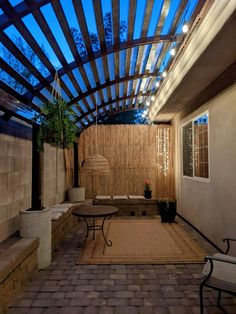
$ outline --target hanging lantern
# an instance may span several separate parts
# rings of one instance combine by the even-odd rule
[[[97,92],[96,95],[96,152],[93,154],[88,156],[83,162],[83,163],[82,167],[84,171],[90,172],[94,174],[102,174],[109,173],[110,171],[109,163],[105,157],[98,153],[98,134],[97,115],[98,115],[97,108]]]
[[[107,173],[110,171],[109,164],[107,160],[104,156],[101,155],[96,153],[87,157],[84,161],[83,166],[83,170],[90,172],[97,173],[97,174],[102,173]]]

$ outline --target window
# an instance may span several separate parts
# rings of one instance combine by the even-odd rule
[[[205,113],[195,118],[183,126],[182,132],[183,144],[183,174],[184,176],[209,179],[208,149],[208,113]]]

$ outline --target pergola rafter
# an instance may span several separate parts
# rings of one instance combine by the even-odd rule
[[[115,79],[117,80],[107,82],[96,87],[92,89],[90,87],[90,89],[88,88],[86,92],[74,98],[70,101],[69,100],[68,105],[72,105],[86,97],[97,92],[102,89],[113,86],[114,85],[118,86],[118,84],[123,82],[127,83],[129,81],[141,78],[152,77],[157,75],[157,73],[156,72],[150,73],[151,72],[146,72],[142,74],[137,74],[129,76],[124,76],[126,77]]]
[[[56,70],[60,81],[60,86],[62,90],[62,96],[67,102],[69,106],[76,106],[79,116],[78,120],[83,128],[95,118],[96,91],[99,95],[103,114],[110,114],[122,110],[142,108],[137,101],[137,95],[148,95],[156,93],[155,81],[160,79],[161,71],[170,67],[171,60],[165,59],[173,43],[177,48],[182,43],[184,36],[176,31],[184,20],[190,6],[188,0],[181,0],[175,9],[170,0],[164,0],[157,13],[155,0],[148,0],[142,3],[142,13],[140,9],[140,3],[136,0],[130,0],[126,9],[127,15],[124,19],[123,2],[111,0],[111,6],[104,6],[103,0],[92,0],[88,7],[88,1],[78,0],[72,0],[68,7],[63,1],[49,0],[23,0],[15,6],[8,0],[1,0],[0,7],[3,12],[0,17],[0,41],[14,57],[17,67],[13,62],[9,62],[0,55],[0,88],[9,93],[26,105],[31,104],[30,108],[40,112],[41,103],[50,101]],[[192,0],[196,2],[195,8],[188,16],[188,20],[192,23],[204,4],[205,0]],[[30,24],[22,19],[29,15],[34,19],[35,26],[39,28],[43,36],[35,36]],[[40,62],[29,59],[23,45],[28,45]],[[60,33],[53,29],[52,23],[53,19],[57,19],[60,29]],[[70,51],[67,53],[60,35],[62,33]],[[16,37],[20,35],[23,40],[22,47],[17,45]],[[3,72],[9,75],[7,82],[1,81],[1,76]],[[130,105],[126,106],[126,99],[130,100]],[[22,87],[27,91],[22,96]],[[12,27],[10,31],[8,26],[15,26],[16,32]],[[70,14],[73,10],[73,17],[70,21]],[[20,84],[19,89],[15,88],[15,84]],[[166,23],[169,18],[169,26],[166,28]],[[121,107],[120,101],[124,102]],[[152,19],[156,16],[156,21]],[[8,82],[12,78],[13,82]],[[140,14],[140,18],[136,16]]]
[[[121,97],[119,97],[115,99],[109,99],[109,101],[101,104],[97,106],[97,110],[103,109],[105,107],[114,103],[127,100],[134,98],[144,97],[148,97],[150,94],[150,92],[146,93],[141,93],[137,94],[133,93],[127,96]],[[89,110],[78,118],[76,122],[78,122],[86,117],[90,115],[94,112],[94,109],[91,109]],[[144,106],[144,105],[145,104],[141,105]],[[113,110],[112,108],[111,112]]]
[[[147,44],[151,44],[150,45],[158,43],[163,41],[157,40],[159,39],[154,38],[152,43],[150,36],[149,38],[145,38],[138,40],[134,40],[133,43],[133,47],[131,42],[121,46],[119,49],[117,48],[112,51],[110,49],[104,53],[105,54],[98,57],[96,59],[95,56],[90,60],[91,62],[91,68],[95,67],[94,61],[99,58],[102,57],[103,64],[104,68],[105,77],[106,81],[110,81],[109,76],[108,62],[106,56],[109,54],[117,52],[118,53],[123,50],[126,50],[127,54],[126,71],[126,75],[128,75],[129,71],[128,69],[130,65],[131,51],[132,48],[140,46],[143,46]],[[64,74],[68,74],[69,75],[74,69],[78,68],[83,79],[87,86],[90,85],[85,71],[83,67],[83,65],[87,63],[88,61],[84,61],[81,57],[79,62],[77,64],[74,62],[68,64],[68,70],[67,72],[65,68],[61,68],[58,72],[58,76],[59,78],[63,76]],[[41,82],[35,87],[39,91],[47,86]],[[49,86],[54,80],[54,77],[52,75],[46,78]],[[167,42],[172,42],[172,40],[168,38]],[[95,77],[98,78],[98,73],[96,73]],[[78,91],[82,90],[79,87]],[[127,49],[126,47],[131,47]],[[99,86],[99,83],[96,84]]]

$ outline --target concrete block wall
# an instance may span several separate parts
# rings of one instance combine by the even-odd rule
[[[31,205],[31,165],[32,155],[31,132],[31,127],[25,123],[21,124],[13,120],[6,122],[0,118],[0,243],[4,240],[18,229],[19,215],[19,210],[29,208]]]
[[[19,229],[19,211],[22,209],[27,209],[31,207],[32,150],[32,130],[30,125],[13,118],[9,121],[5,121],[0,117],[0,242],[4,241],[12,234]],[[49,207],[65,200],[65,192],[66,188],[65,177],[65,170],[64,153],[62,148],[57,148],[48,144],[44,144],[44,152],[41,153],[41,166],[42,202],[42,206]]]
[[[42,205],[45,207],[49,207],[57,203],[60,203],[65,200],[65,194],[66,186],[65,179],[66,175],[65,168],[64,153],[62,148],[58,148],[54,146],[48,144],[44,144],[44,151],[42,154],[42,166],[41,168],[42,172],[41,176],[42,180]]]

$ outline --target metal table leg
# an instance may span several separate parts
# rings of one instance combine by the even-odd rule
[[[104,233],[104,224],[106,220],[106,219],[110,219],[112,217],[110,216],[105,216],[103,219],[102,224],[102,228],[101,226],[102,233],[104,240],[107,245],[108,246],[112,246],[112,241],[111,240],[107,240]]]
[[[86,217],[82,217],[86,225],[86,229],[85,242],[87,241],[89,235],[89,231],[92,230],[93,232],[93,241],[95,238],[95,231],[97,230],[101,230],[103,238],[107,246],[112,246],[112,242],[111,240],[107,240],[104,232],[104,228],[105,222],[106,220],[111,218],[111,216],[105,216],[102,221],[102,224],[100,225],[96,225],[95,222],[95,217],[92,217],[92,224],[89,224],[88,218],[87,220]]]

